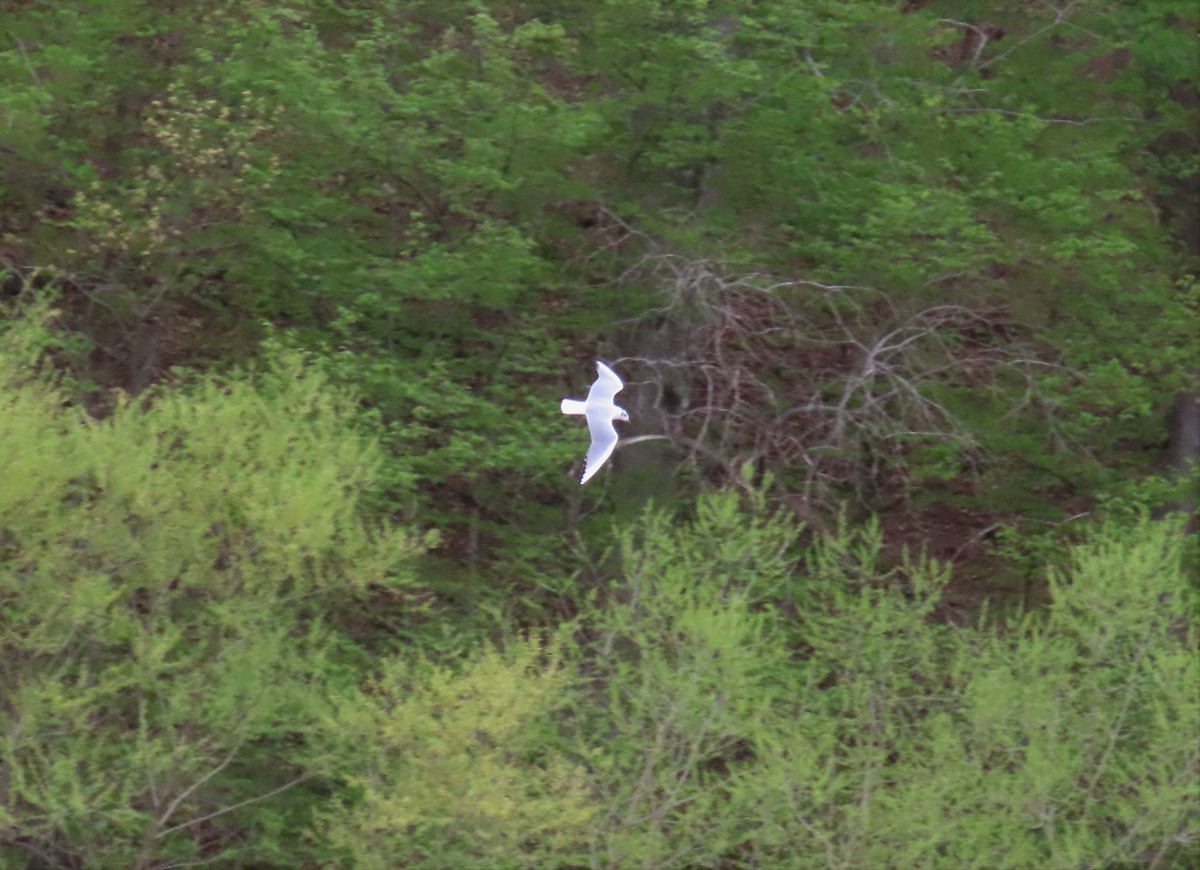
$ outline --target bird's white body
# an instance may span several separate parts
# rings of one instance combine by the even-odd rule
[[[586,457],[580,483],[585,484],[610,458],[617,444],[618,435],[614,425],[615,420],[629,421],[628,411],[614,404],[615,395],[623,389],[623,381],[603,362],[597,362],[598,378],[591,386],[586,400],[562,399],[561,408],[563,414],[585,416],[592,441]]]

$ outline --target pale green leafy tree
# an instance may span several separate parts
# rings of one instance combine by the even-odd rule
[[[322,777],[326,763],[311,737],[328,711],[327,684],[348,679],[334,642],[334,627],[381,589],[399,595],[410,586],[408,566],[419,545],[402,529],[391,531],[366,523],[357,503],[376,475],[379,450],[353,431],[351,405],[297,358],[285,354],[257,378],[206,379],[193,387],[157,390],[139,402],[125,401],[102,423],[88,418],[34,371],[39,347],[38,326],[19,323],[0,336],[0,818],[0,865],[24,857],[50,866],[153,867],[240,854],[296,861],[296,842],[284,838],[308,816],[302,793]]]
[[[597,811],[583,764],[565,752],[554,721],[570,696],[571,676],[554,644],[545,648],[535,639],[513,642],[507,650],[483,650],[459,667],[449,668],[393,659],[362,694],[348,694],[330,725],[344,741],[349,760],[343,806],[325,814],[320,833],[344,867],[385,868],[399,866],[442,867],[541,867],[583,863]],[[374,748],[371,753],[360,752],[363,742]]]
[[[619,578],[583,614],[587,691],[573,721],[606,811],[596,827],[594,867],[1028,867],[1182,866],[1195,859],[1200,838],[1200,712],[1194,699],[1200,676],[1195,598],[1184,570],[1183,540],[1171,524],[1145,521],[1098,529],[1052,577],[1051,605],[1025,618],[970,627],[951,625],[941,599],[951,572],[919,558],[888,568],[878,526],[844,527],[803,546],[790,525],[730,495],[700,501],[694,521],[675,529],[651,515],[640,538],[621,549]]]

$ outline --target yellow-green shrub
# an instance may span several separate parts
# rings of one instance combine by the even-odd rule
[[[124,401],[101,423],[68,404],[36,370],[40,326],[20,322],[0,337],[0,865],[22,853],[62,865],[146,867],[219,855],[272,856],[282,830],[302,824],[308,812],[290,795],[259,807],[265,798],[321,776],[324,762],[311,739],[327,708],[322,683],[334,673],[329,622],[356,608],[368,588],[403,588],[414,542],[407,534],[368,527],[358,508],[359,495],[372,484],[379,452],[353,431],[350,402],[326,388],[320,375],[285,354],[258,378],[207,379],[190,388],[160,389],[137,401]]]
[[[585,769],[560,749],[554,716],[567,699],[571,678],[556,653],[531,640],[512,644],[506,651],[486,650],[456,669],[392,661],[363,694],[350,696],[331,725],[347,742],[350,771],[346,779],[354,798],[326,819],[323,835],[346,866],[385,868],[400,866],[445,867],[542,867],[584,862],[595,810],[590,800]]]

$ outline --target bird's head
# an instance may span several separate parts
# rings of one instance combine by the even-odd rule
[[[627,411],[619,406],[614,406],[614,409],[612,419],[627,422],[631,421]]]

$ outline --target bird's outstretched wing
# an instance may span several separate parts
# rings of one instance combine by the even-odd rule
[[[598,403],[611,404],[617,393],[623,389],[623,383],[614,371],[602,362],[597,361],[598,378],[592,385],[587,396],[587,402],[590,406]]]
[[[584,468],[580,481],[581,485],[587,482],[604,464],[612,456],[619,438],[612,419],[589,414],[588,419],[589,430],[591,437],[591,444],[585,459]]]

